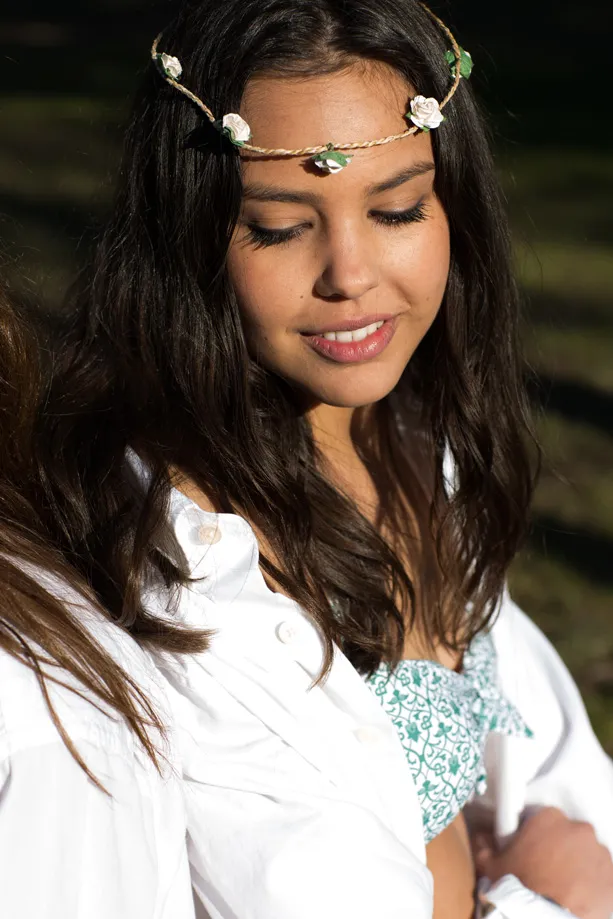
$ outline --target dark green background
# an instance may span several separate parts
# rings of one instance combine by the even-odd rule
[[[546,461],[535,505],[533,533],[510,577],[515,597],[553,639],[578,680],[597,731],[608,750],[613,753],[613,127],[610,96],[613,79],[613,5],[592,2],[568,3],[516,0],[509,4],[467,0],[435,6],[476,60],[474,84],[491,118],[501,177],[506,188],[514,232],[517,266],[526,296],[525,346],[529,365],[536,372],[532,388]],[[18,298],[57,310],[64,288],[85,250],[96,222],[105,212],[121,138],[121,121],[139,73],[146,67],[151,39],[177,8],[174,3],[114,2],[14,2],[0,16],[0,235],[5,252],[4,267]]]

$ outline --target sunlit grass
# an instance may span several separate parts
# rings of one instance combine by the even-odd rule
[[[519,240],[516,245],[516,262],[519,276],[527,291],[539,293],[545,291],[551,296],[575,297],[579,304],[585,301],[605,302],[610,308],[613,300],[613,239],[610,247],[584,242],[555,242],[540,239],[529,246]],[[613,211],[613,195],[611,199]]]
[[[557,518],[562,525],[577,526],[613,536],[613,440],[611,435],[582,422],[572,422],[553,413],[545,415],[538,424],[539,436],[545,458],[535,505],[537,511]],[[611,615],[611,633],[613,637],[613,601]]]
[[[531,366],[547,371],[552,376],[570,377],[585,382],[609,392],[613,392],[613,317],[609,327],[589,328],[566,327],[561,324],[557,326],[551,322],[533,324],[525,336],[525,351]]]
[[[124,114],[116,103],[76,97],[38,98],[9,97],[0,99],[0,194],[46,201],[58,200],[91,206],[104,194],[110,171],[115,162],[119,137],[118,124]]]

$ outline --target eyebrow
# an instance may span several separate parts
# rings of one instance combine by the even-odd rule
[[[323,201],[322,196],[314,192],[304,191],[295,191],[261,183],[252,183],[244,187],[243,199],[262,201],[317,205]],[[434,162],[419,162],[403,170],[384,181],[372,184],[366,188],[365,196],[370,197],[399,187],[417,177],[434,170]]]

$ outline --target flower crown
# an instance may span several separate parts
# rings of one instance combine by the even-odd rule
[[[336,173],[350,164],[352,157],[340,151],[368,148],[381,145],[410,136],[418,131],[427,132],[438,127],[445,119],[442,111],[456,91],[461,79],[470,77],[473,65],[471,55],[460,47],[449,29],[424,3],[419,3],[436,23],[451,42],[451,49],[444,55],[449,65],[453,82],[447,94],[440,103],[434,98],[417,95],[410,102],[410,111],[405,115],[414,125],[403,132],[365,142],[333,143],[296,149],[266,148],[251,144],[251,128],[238,113],[228,113],[218,120],[202,100],[179,82],[182,75],[182,65],[177,58],[157,50],[162,33],[155,39],[151,51],[152,59],[159,69],[166,82],[182,93],[199,107],[218,131],[226,136],[237,148],[267,156],[276,157],[309,156],[312,162],[325,173]]]

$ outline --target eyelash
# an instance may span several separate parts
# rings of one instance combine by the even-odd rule
[[[285,244],[300,238],[308,227],[300,226],[292,229],[284,230],[265,229],[252,223],[248,228],[247,239],[257,247],[261,248]],[[377,212],[377,222],[384,226],[393,227],[420,222],[427,219],[426,205],[422,202],[414,207],[404,211],[390,212]]]

